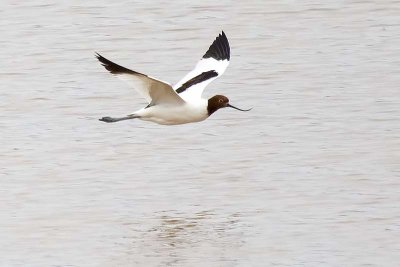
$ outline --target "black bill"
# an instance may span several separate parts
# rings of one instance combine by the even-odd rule
[[[253,108],[247,109],[241,109],[236,107],[229,104],[227,104],[227,107],[230,107],[236,109],[240,111],[249,111]]]

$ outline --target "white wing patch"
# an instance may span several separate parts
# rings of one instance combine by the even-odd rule
[[[229,43],[224,32],[221,33],[215,40],[203,57],[196,65],[194,69],[190,72],[173,87],[176,91],[184,100],[189,102],[199,100],[206,86],[224,73],[229,64],[230,56],[230,48]]]

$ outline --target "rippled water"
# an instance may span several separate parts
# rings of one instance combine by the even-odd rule
[[[6,1],[0,4],[1,47],[0,56],[0,266],[398,266],[400,261],[400,33],[400,1],[203,1],[200,5],[182,1],[57,1]],[[233,110],[221,110],[202,123],[168,127],[135,120],[112,124],[100,123],[97,118],[107,115],[124,115],[144,105],[144,101],[134,91],[105,71],[94,58],[94,50],[122,65],[174,83],[190,70],[222,29],[226,32],[232,47],[232,60],[227,72],[207,89],[206,95],[226,94],[233,104],[243,108],[254,107],[251,112],[243,113]]]

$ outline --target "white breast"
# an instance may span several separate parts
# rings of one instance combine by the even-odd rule
[[[201,101],[197,101],[193,103],[186,103],[182,105],[157,105],[150,107],[142,109],[133,114],[139,115],[141,120],[150,121],[164,125],[173,125],[182,124],[201,121],[207,119],[208,115],[207,107],[208,101],[202,98]]]

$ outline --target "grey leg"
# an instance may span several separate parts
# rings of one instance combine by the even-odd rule
[[[108,117],[104,117],[98,120],[109,123],[116,122],[124,120],[135,119],[135,118],[139,118],[139,116],[133,115],[129,115],[127,116],[118,118]]]

